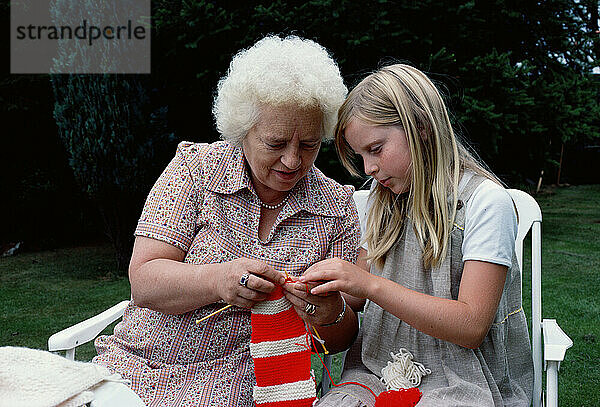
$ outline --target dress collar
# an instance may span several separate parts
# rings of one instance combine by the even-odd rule
[[[212,145],[204,159],[204,167],[203,176],[206,189],[215,193],[228,194],[233,194],[241,190],[246,189],[256,196],[248,171],[248,167],[241,147],[237,147],[225,142],[217,142]],[[290,215],[303,210],[318,215],[339,217],[344,216],[346,204],[339,194],[334,193],[343,187],[325,177],[325,175],[313,165],[306,175],[293,188],[288,202],[284,207],[284,212],[292,211]]]
[[[246,168],[246,162],[241,148],[233,146],[226,142],[217,142],[211,145],[208,154],[204,157],[203,170],[203,175],[206,189],[215,193],[232,194],[237,192],[242,189],[247,188],[252,190],[250,178]]]

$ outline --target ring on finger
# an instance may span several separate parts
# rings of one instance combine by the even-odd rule
[[[306,305],[304,309],[304,312],[308,315],[314,315],[315,311],[316,313],[317,306],[313,304],[309,303],[306,303]]]
[[[239,284],[247,288],[248,281],[250,276],[248,276],[250,275],[246,273],[242,275],[239,281]]]

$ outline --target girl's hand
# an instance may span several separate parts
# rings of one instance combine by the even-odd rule
[[[375,284],[376,277],[362,268],[354,264],[338,258],[331,258],[316,263],[309,267],[299,279],[300,282],[309,284],[322,283],[311,289],[311,294],[318,295],[322,295],[334,291],[341,291],[357,298],[367,298],[372,290],[372,285]]]
[[[343,301],[339,292],[333,292],[316,295],[310,293],[311,290],[318,285],[314,283],[308,283],[292,282],[283,284],[285,297],[291,302],[299,316],[305,321],[312,325],[322,325],[334,322],[343,308]]]
[[[230,304],[245,308],[250,308],[257,302],[265,300],[269,294],[275,289],[275,284],[283,285],[285,277],[270,266],[263,262],[246,258],[240,258],[228,262],[222,263],[223,270],[222,275],[215,283],[215,290],[224,301]],[[242,278],[245,274],[247,277]],[[241,284],[245,281],[245,285]]]

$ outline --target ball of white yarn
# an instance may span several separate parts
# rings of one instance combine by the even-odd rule
[[[386,386],[387,390],[394,390],[405,389],[419,386],[422,377],[431,373],[430,369],[425,368],[423,364],[414,361],[413,356],[408,350],[401,348],[398,354],[390,353],[392,361],[388,361],[387,366],[382,369],[382,376],[381,380]]]

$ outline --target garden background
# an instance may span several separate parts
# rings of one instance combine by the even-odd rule
[[[561,405],[599,405],[596,388],[600,385],[599,312],[598,290],[600,214],[600,175],[600,37],[597,0],[491,1],[283,1],[227,2],[184,0],[153,0],[152,5],[152,75],[10,75],[6,61],[0,74],[0,122],[3,128],[0,149],[0,208],[4,214],[0,234],[2,252],[19,245],[13,256],[0,258],[1,345],[43,347],[47,336],[128,296],[126,269],[131,251],[133,229],[149,188],[174,154],[178,141],[210,142],[219,139],[210,112],[217,81],[225,72],[233,54],[267,34],[293,34],[316,40],[333,53],[349,89],[378,65],[395,61],[407,62],[429,73],[444,93],[456,127],[507,185],[534,192],[551,224],[544,223],[544,316],[557,317],[576,343],[564,362],[561,378]],[[332,146],[324,146],[316,164],[328,175],[344,183],[361,184],[341,170]],[[9,26],[10,2],[1,2],[0,11],[4,22]],[[2,54],[9,55],[9,41],[3,41]]]

